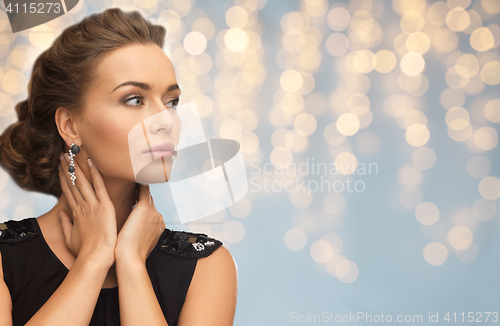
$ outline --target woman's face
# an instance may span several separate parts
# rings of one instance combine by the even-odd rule
[[[181,92],[178,86],[173,65],[160,47],[153,45],[132,45],[117,49],[107,55],[97,66],[97,76],[87,94],[84,113],[75,126],[81,139],[82,149],[96,164],[103,176],[145,183],[168,182],[176,152],[168,152],[169,146],[156,152],[154,146],[171,143],[176,151],[179,143],[180,129],[180,120],[176,111]]]

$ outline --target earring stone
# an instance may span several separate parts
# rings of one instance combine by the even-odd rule
[[[71,149],[70,149],[68,154],[70,159],[68,170],[68,174],[72,175],[71,176],[71,180],[73,185],[75,185],[75,181],[76,177],[75,174],[74,159],[73,159],[75,155],[76,154],[80,152],[80,148],[79,146],[72,143],[71,145]]]

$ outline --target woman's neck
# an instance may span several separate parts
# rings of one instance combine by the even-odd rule
[[[134,206],[137,198],[136,191],[137,182],[131,182],[127,180],[111,178],[109,177],[103,176],[103,180],[105,184],[109,197],[115,209],[117,226],[117,232],[119,233],[122,227],[126,221]],[[72,212],[63,192],[54,208],[55,214],[60,210],[64,210],[68,214],[71,219],[73,219]],[[74,187],[71,183],[69,186]]]

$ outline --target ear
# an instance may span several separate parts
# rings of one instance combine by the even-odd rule
[[[57,107],[55,114],[55,122],[59,133],[65,142],[65,146],[64,150],[68,151],[72,142],[76,143],[81,144],[81,140],[78,131],[78,122],[74,115],[67,109],[63,107]]]

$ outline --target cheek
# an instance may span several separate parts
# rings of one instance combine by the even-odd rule
[[[128,146],[128,131],[125,124],[121,123],[116,117],[109,117],[101,116],[94,119],[90,120],[85,135],[84,141],[86,145],[89,156],[93,159],[103,175],[117,176],[121,176],[127,173],[130,164],[123,164],[130,161]]]

